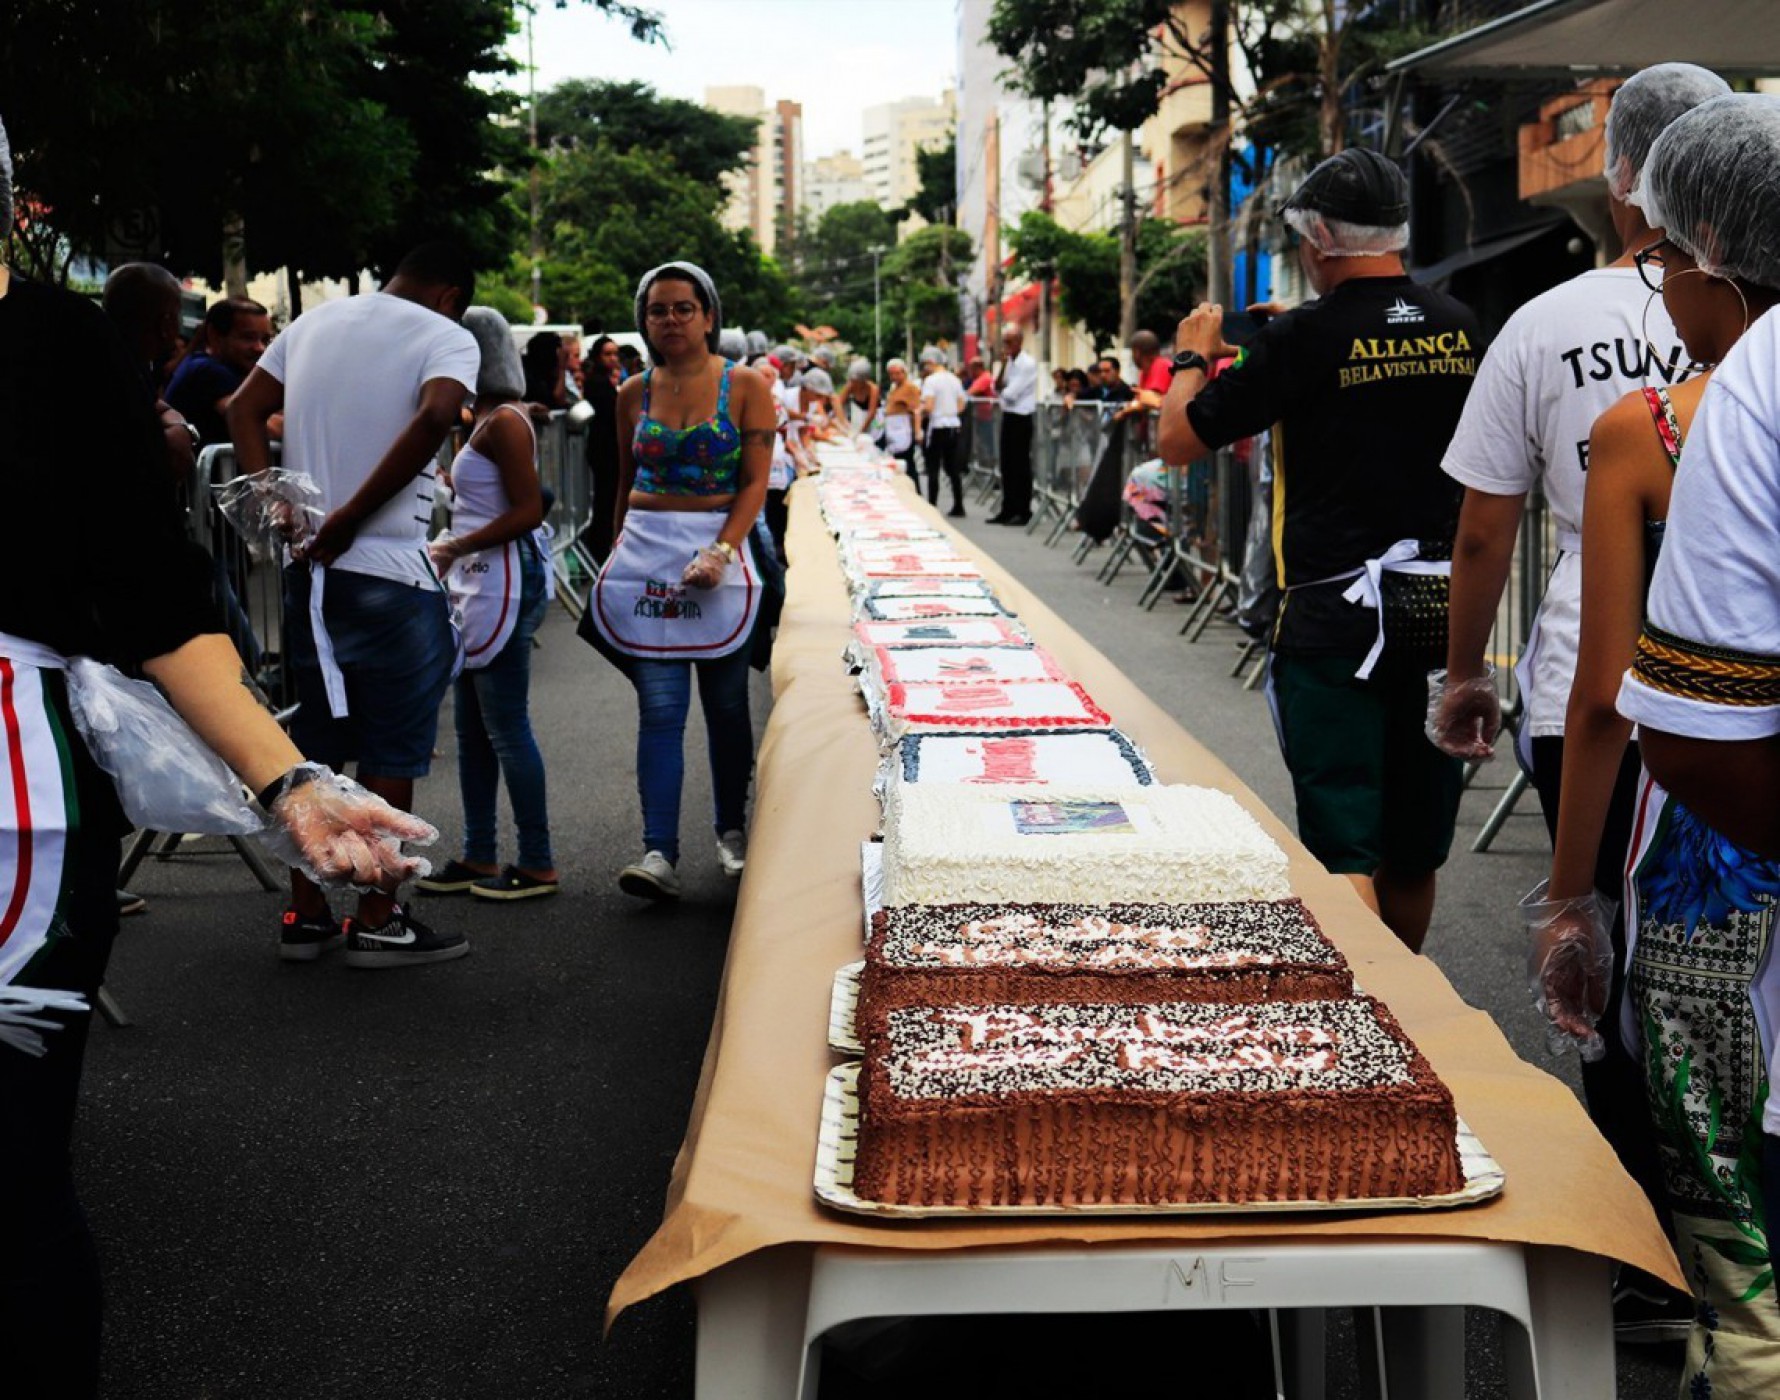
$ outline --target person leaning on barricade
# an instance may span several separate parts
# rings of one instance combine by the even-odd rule
[[[211,607],[209,563],[187,536],[167,484],[156,420],[130,354],[97,305],[72,293],[14,277],[0,264],[0,416],[12,423],[31,415],[82,425],[79,464],[36,451],[26,434],[0,433],[0,481],[18,521],[81,522],[80,550],[52,529],[17,529],[8,545],[8,562],[29,585],[0,588],[0,741],[12,757],[0,782],[0,859],[14,892],[0,944],[0,1384],[7,1395],[85,1397],[98,1391],[100,1272],[70,1171],[69,1144],[92,1000],[103,979],[117,925],[114,880],[126,819],[119,792],[154,791],[219,758],[259,797],[257,819],[234,783],[213,784],[217,799],[251,819],[237,833],[266,820],[317,878],[392,886],[418,868],[395,843],[436,835],[424,824],[312,764],[241,683],[242,665]],[[103,772],[75,720],[92,697],[117,706],[125,694],[163,717],[157,730],[176,750],[113,744]],[[190,729],[91,659],[141,666]],[[11,165],[4,130],[0,127],[0,227],[12,224]]]
[[[458,659],[447,599],[426,552],[436,481],[435,455],[475,386],[479,357],[474,339],[458,323],[473,294],[475,274],[463,250],[437,242],[405,255],[382,292],[327,301],[296,319],[273,344],[230,403],[228,419],[242,473],[251,476],[269,468],[268,420],[284,410],[284,470],[310,479],[320,491],[321,526],[295,549],[283,575],[285,644],[300,700],[291,731],[303,748],[337,767],[356,759],[359,780],[400,809],[412,805],[414,780],[429,773],[440,706]],[[292,904],[281,920],[279,954],[288,961],[312,961],[341,944],[350,967],[387,968],[452,960],[470,951],[463,935],[435,932],[382,890],[365,893],[344,925],[336,922],[324,893],[298,872],[292,872]]]
[[[1437,871],[1448,854],[1461,788],[1461,765],[1429,746],[1423,734],[1426,670],[1445,652],[1445,578],[1458,492],[1438,467],[1474,374],[1480,336],[1476,319],[1463,304],[1408,279],[1400,256],[1408,241],[1408,184],[1397,166],[1371,150],[1350,149],[1318,165],[1281,208],[1318,299],[1266,322],[1240,354],[1223,344],[1221,307],[1204,303],[1177,326],[1173,373],[1158,425],[1160,455],[1177,468],[1280,424],[1284,450],[1277,471],[1276,565],[1287,591],[1269,660],[1269,696],[1296,797],[1300,838],[1332,872],[1343,874],[1408,947],[1420,951],[1433,909]],[[1232,353],[1237,362],[1208,383],[1212,360]]]

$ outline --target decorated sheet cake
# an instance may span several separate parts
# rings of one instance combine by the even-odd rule
[[[1013,615],[996,599],[985,597],[934,597],[882,598],[867,596],[859,604],[859,619],[866,621],[912,621],[943,618],[972,617],[1005,617]]]
[[[904,737],[892,759],[894,779],[909,783],[1036,784],[1107,789],[1149,785],[1155,780],[1150,766],[1130,740],[1116,729],[1068,732],[1014,732],[1003,734],[921,734]]]
[[[1110,719],[1075,681],[984,681],[968,683],[918,682],[886,684],[879,728],[884,739],[896,739],[908,734],[936,732],[993,732],[1006,729],[1066,728],[1109,728]]]
[[[882,902],[887,907],[915,904],[1010,903],[1114,905],[1140,902],[1190,904],[1210,901],[1290,898],[1286,854],[1232,797],[1214,789],[1174,785],[1113,789],[907,783],[891,787],[886,804]]]
[[[865,1200],[940,1206],[1297,1202],[1433,1196],[1458,1191],[1464,1183],[1452,1097],[1385,1007],[1368,996],[1252,1003],[973,1003],[883,1008],[861,1020],[866,1056],[859,1080],[861,1115],[852,1187]]]
[[[948,618],[931,621],[896,622],[859,622],[854,627],[856,641],[868,649],[883,646],[905,647],[922,645],[969,646],[1028,645],[1032,640],[1023,626],[1000,617],[978,619]]]
[[[880,647],[874,649],[870,663],[882,682],[957,684],[987,681],[996,682],[1054,681],[1067,679],[1056,659],[1043,649],[1030,645],[979,647]]]
[[[1293,899],[1174,905],[912,905],[875,911],[871,918],[859,1006],[864,1020],[884,1006],[941,1005],[956,1002],[1134,1002],[1180,1000],[1240,1002],[1337,998],[1352,992],[1352,978],[1345,961],[1300,901]]]
[[[993,591],[983,578],[946,576],[933,578],[917,577],[893,578],[874,581],[867,585],[873,598],[942,596],[947,597],[995,597]]]

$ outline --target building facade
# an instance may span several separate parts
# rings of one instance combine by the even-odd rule
[[[910,97],[864,110],[862,159],[865,181],[873,197],[885,210],[905,206],[915,195],[919,186],[916,151],[944,146],[954,129],[957,117],[956,93],[949,88],[938,98]]]
[[[764,90],[754,85],[707,86],[704,101],[705,106],[724,114],[751,118],[757,122],[756,143],[743,167],[724,176],[727,198],[721,217],[726,228],[751,231],[763,252],[770,255],[789,238],[800,205],[803,161],[802,107],[798,102],[781,99],[769,106]]]

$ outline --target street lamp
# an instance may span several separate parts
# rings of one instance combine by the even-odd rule
[[[880,260],[882,255],[887,249],[881,245],[874,245],[870,250],[874,265],[874,376],[881,378],[882,374],[881,339],[881,299]]]

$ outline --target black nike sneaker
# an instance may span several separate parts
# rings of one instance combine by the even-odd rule
[[[302,916],[294,909],[288,909],[282,914],[279,949],[279,959],[289,961],[316,961],[325,952],[341,945],[345,938],[343,928],[330,916],[311,918]]]
[[[368,928],[351,916],[345,922],[346,946],[342,957],[349,966],[363,968],[385,968],[448,961],[467,955],[471,949],[467,939],[460,934],[438,933],[412,916],[404,906],[396,904],[387,920],[380,926]]]

